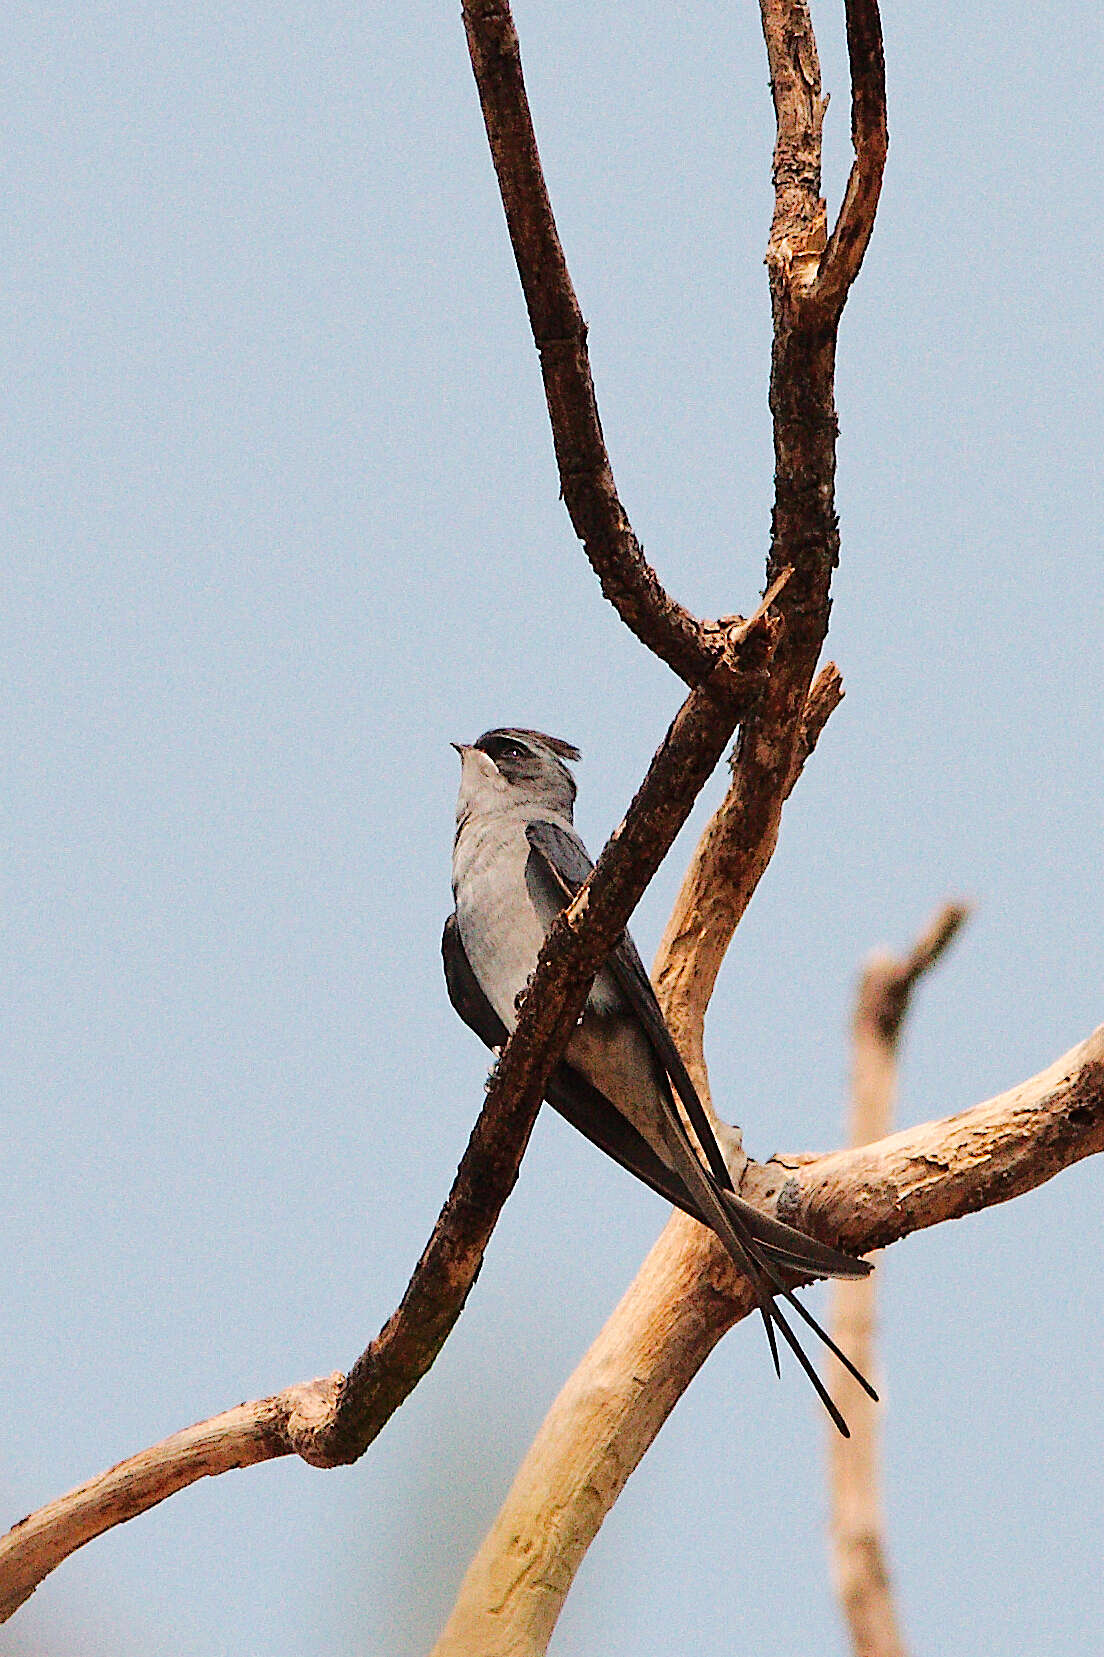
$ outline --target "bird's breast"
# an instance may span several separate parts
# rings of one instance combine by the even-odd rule
[[[453,885],[458,926],[466,955],[482,991],[510,1032],[516,1025],[516,999],[532,974],[546,932],[531,900],[524,875],[530,849],[523,822],[498,819],[485,824],[471,819],[458,833],[453,856]]]

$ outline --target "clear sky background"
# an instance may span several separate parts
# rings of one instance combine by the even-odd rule
[[[6,859],[0,1494],[9,1520],[195,1418],[350,1362],[395,1304],[442,1201],[481,1099],[487,1056],[448,1008],[439,967],[458,765],[447,743],[498,723],[537,724],[581,746],[579,826],[595,850],[620,816],[682,693],[603,602],[558,501],[550,433],[455,4],[86,4],[9,7],[3,56]],[[1099,316],[1100,17],[1096,0],[1059,7],[890,3],[886,8],[892,149],[876,236],[842,326],[838,387],[843,550],[829,645],[849,689],[787,811],[781,844],[722,973],[707,1032],[714,1092],[755,1153],[832,1147],[842,1136],[850,998],[861,957],[878,943],[902,948],[947,895],[977,900],[969,931],[917,998],[903,1061],[903,1123],[963,1109],[1046,1066],[1101,1018]],[[544,1112],[468,1309],[434,1370],[358,1467],[326,1475],[289,1460],[203,1483],[87,1548],[51,1578],[0,1637],[17,1657],[419,1657],[538,1422],[664,1222],[663,1206]],[[665,583],[702,614],[751,608],[761,586],[771,495],[766,247],[773,125],[756,8],[519,2],[518,21],[545,165],[590,333],[604,426],[626,507]],[[918,1655],[1090,1650],[1102,1624],[1101,1167],[1087,1162],[1027,1198],[895,1246],[881,1268],[890,1542],[906,1625]],[[637,1472],[586,1561],[552,1645],[555,1655],[845,1651],[824,1561],[824,1418],[792,1365],[779,1385],[750,1322],[723,1342]],[[820,5],[831,206],[849,162],[847,89],[837,10]],[[653,955],[694,830],[677,845],[633,923],[645,958]]]

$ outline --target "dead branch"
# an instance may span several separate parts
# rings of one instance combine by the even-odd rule
[[[52,1570],[77,1549],[109,1529],[149,1509],[197,1480],[289,1454],[291,1433],[317,1416],[331,1411],[338,1375],[288,1389],[277,1395],[241,1405],[177,1433],[104,1472],[23,1519],[0,1541],[0,1622],[8,1619]]]
[[[820,262],[807,302],[837,315],[862,264],[874,222],[888,148],[884,59],[880,19],[875,0],[845,0],[848,50],[852,95],[852,138],[855,155],[839,216]]]
[[[834,1584],[849,1629],[855,1657],[906,1657],[887,1562],[880,1491],[880,1410],[836,1360],[830,1362],[830,1388],[851,1429],[851,1438],[829,1444],[831,1518],[830,1537]],[[969,910],[962,904],[946,904],[902,961],[880,953],[867,964],[858,989],[852,1029],[853,1060],[850,1135],[851,1146],[862,1146],[887,1134],[891,1129],[897,1082],[896,1050],[901,1026],[914,984],[938,960],[965,921]],[[875,1375],[876,1282],[872,1279],[832,1284],[831,1317],[833,1337],[867,1376]]]
[[[754,1308],[748,1289],[712,1233],[678,1212],[671,1218],[627,1293],[557,1399],[518,1472],[504,1506],[470,1567],[432,1657],[535,1657],[545,1650],[576,1570],[609,1509],[676,1402],[721,1336]],[[822,1236],[842,1235],[843,1245],[861,1254],[921,1229],[1018,1195],[1104,1147],[1104,1030],[1103,1026],[1038,1076],[965,1113],[903,1132],[871,1145],[818,1158],[750,1165],[743,1189],[790,1221],[798,1215]]]
[[[753,618],[731,631],[729,651],[704,687],[693,690],[672,725],[622,823],[614,831],[589,880],[549,934],[519,1013],[518,1024],[496,1067],[487,1096],[448,1200],[399,1307],[338,1388],[333,1417],[290,1447],[316,1465],[332,1465],[357,1459],[432,1363],[460,1314],[504,1201],[511,1189],[549,1077],[583,1008],[590,985],[718,761],[737,721],[758,696],[779,635],[770,607],[783,581],[769,592]]]
[[[830,660],[819,672],[810,690],[803,715],[794,763],[786,790],[787,797],[794,787],[803,767],[816,745],[828,720],[843,699],[845,693],[841,674],[836,664]]]
[[[617,498],[601,434],[585,348],[585,331],[552,220],[524,92],[516,38],[506,1],[472,0],[464,18],[514,247],[542,362],[565,497],[593,564],[629,626],[696,686],[660,749],[640,792],[590,880],[548,939],[514,1033],[500,1061],[452,1191],[398,1310],[348,1373],[287,1390],[241,1420],[231,1411],[225,1434],[215,1433],[230,1464],[294,1452],[321,1466],[356,1459],[431,1364],[463,1307],[500,1209],[513,1184],[547,1078],[584,1003],[590,980],[617,936],[740,719],[748,715],[765,682],[772,717],[761,725],[757,752],[784,756],[784,793],[801,739],[800,717],[827,622],[827,590],[835,549],[831,496],[832,440],[815,457],[828,481],[828,538],[819,519],[804,539],[776,515],[766,598],[750,624],[704,627],[666,597],[645,561]],[[63,1557],[85,1540],[216,1468],[219,1460],[193,1454],[207,1431],[201,1426],[84,1487],[12,1533],[0,1555],[0,1593],[10,1612]],[[785,671],[766,673],[779,655],[780,639],[789,652]],[[798,561],[792,567],[782,554],[791,543]],[[831,372],[817,391],[831,398]],[[815,739],[816,717],[805,726]]]
[[[357,1460],[431,1365],[464,1306],[503,1203],[511,1190],[549,1076],[582,1009],[593,975],[609,952],[727,745],[736,722],[759,694],[779,633],[771,608],[779,582],[750,620],[730,630],[727,653],[706,685],[692,691],[651,764],[646,778],[588,881],[548,937],[513,1034],[497,1066],[450,1194],[399,1307],[349,1372],[309,1382],[187,1429],[83,1485],[16,1526],[0,1546],[0,1618],[11,1615],[50,1570],[85,1542],[204,1476],[295,1452],[314,1465],[330,1466]]]
[[[690,685],[698,684],[713,668],[720,652],[718,630],[703,625],[664,591],[637,540],[618,495],[599,419],[586,342],[587,330],[568,270],[545,183],[524,84],[518,39],[507,0],[466,0],[462,8],[471,59],[513,249],[540,360],[563,498],[574,528],[607,596],[631,631]]]
[[[657,987],[684,1057],[703,1092],[707,1089],[702,1043],[703,1017],[723,954],[775,847],[782,805],[840,692],[838,673],[827,668],[812,695],[813,677],[828,626],[830,582],[839,546],[834,504],[835,452],[834,359],[838,320],[872,227],[878,191],[865,187],[850,193],[846,245],[860,250],[848,265],[841,253],[833,266],[833,306],[802,304],[827,242],[820,186],[822,98],[815,40],[805,0],[761,0],[776,115],[775,206],[767,255],[774,322],[770,396],[777,475],[767,582],[792,572],[777,606],[785,624],[765,696],[741,729],[728,799],[710,824],[694,862],[701,879],[687,881],[661,950]],[[724,1328],[747,1308],[732,1274],[713,1255],[711,1270],[695,1282],[726,1283],[734,1310],[727,1321],[714,1304],[692,1311],[678,1259],[681,1238],[708,1250],[702,1229],[676,1217],[533,1445],[506,1508],[473,1565],[437,1653],[543,1651],[576,1567],[603,1517],[676,1398]],[[852,36],[853,97],[863,138],[855,153],[864,177],[870,176],[869,124],[885,126],[884,96],[871,69],[870,29],[878,39],[876,8],[861,0]],[[665,1295],[677,1284],[683,1325]],[[693,1337],[656,1338],[674,1327],[693,1330]],[[516,1589],[519,1614],[503,1614]],[[603,1381],[618,1394],[607,1409]]]

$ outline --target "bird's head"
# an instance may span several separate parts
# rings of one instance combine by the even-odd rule
[[[453,744],[461,758],[462,770],[456,817],[461,821],[474,812],[481,815],[528,805],[551,810],[571,821],[576,785],[564,760],[579,761],[579,751],[567,742],[530,729],[500,728],[483,733],[472,745]]]

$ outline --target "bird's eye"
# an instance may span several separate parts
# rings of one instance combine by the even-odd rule
[[[517,739],[501,734],[488,733],[477,745],[499,766],[504,762],[515,764],[529,760],[532,756],[527,744]]]

